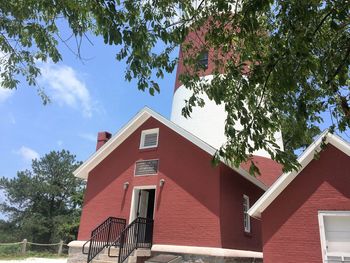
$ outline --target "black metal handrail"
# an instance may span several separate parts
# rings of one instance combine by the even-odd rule
[[[144,218],[138,217],[123,230],[120,235],[111,245],[108,250],[108,257],[118,257],[118,263],[124,262],[135,249],[140,248],[151,248],[153,240],[153,223],[154,223],[153,219],[148,218]],[[118,256],[114,256],[110,254],[111,247],[119,247],[119,251]]]
[[[112,244],[113,241],[117,239],[125,228],[126,224],[126,220],[121,218],[109,217],[97,227],[92,231],[90,240],[84,243],[82,250],[83,254],[87,254],[88,255],[87,259],[87,263],[88,263],[102,251],[106,247]],[[85,245],[89,244],[88,252],[85,251]]]

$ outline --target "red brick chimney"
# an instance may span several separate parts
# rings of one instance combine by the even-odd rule
[[[111,133],[105,131],[103,132],[98,132],[97,140],[96,151],[100,149],[111,137],[112,136]]]

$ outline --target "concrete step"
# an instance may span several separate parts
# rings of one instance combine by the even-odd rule
[[[161,254],[159,255],[158,255],[146,260],[145,263],[178,263],[182,262],[182,257],[177,255],[167,254]]]
[[[98,260],[111,261],[118,262],[118,256],[114,257],[111,257],[107,254],[100,254],[96,256],[97,261]]]
[[[118,256],[119,254],[119,247],[111,247],[110,250],[110,255],[113,256]],[[108,248],[104,248],[99,255],[104,254],[104,255],[108,255]]]
[[[147,248],[139,248],[134,251],[134,255],[137,257],[150,257],[151,255],[151,249]]]
[[[91,262],[94,263],[117,263],[118,261],[118,259],[116,258],[111,259],[111,258],[108,260],[93,259]]]
[[[92,260],[92,263],[117,263],[118,261],[118,257],[110,257],[108,254],[108,248],[106,248],[100,252],[96,257],[96,258]],[[137,257],[147,257],[151,256],[151,250],[149,249],[139,248],[132,253],[125,262],[128,263],[136,263],[137,261]],[[119,254],[119,248],[111,247],[110,250],[110,255],[114,256],[118,256]],[[174,263],[178,263],[176,262],[171,262]]]

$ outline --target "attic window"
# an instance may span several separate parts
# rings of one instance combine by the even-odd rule
[[[147,160],[137,161],[135,165],[135,176],[149,175],[153,175],[158,173],[158,166],[159,160],[157,159],[155,160]]]
[[[208,67],[208,51],[204,51],[200,53],[198,60],[198,65],[202,68],[207,69]]]
[[[151,129],[142,131],[141,136],[140,145],[140,149],[154,148],[158,146],[158,142],[159,128],[154,128],[156,129]]]

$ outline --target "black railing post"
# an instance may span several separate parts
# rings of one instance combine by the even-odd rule
[[[152,227],[151,238],[151,248],[153,244],[153,239],[154,225],[154,220],[152,220],[152,225],[151,223]]]
[[[139,238],[139,229],[140,219],[139,217],[135,220],[137,220],[136,223],[136,232],[135,230],[136,234],[136,249],[138,248]]]
[[[121,263],[121,257],[123,249],[125,242],[125,232],[123,231],[120,236],[119,252],[118,255],[118,263]]]
[[[136,219],[123,229],[119,236],[114,242],[110,244],[108,255],[110,257],[118,257],[118,263],[123,263],[130,255],[135,249],[140,248],[151,248],[153,240],[153,219],[147,218],[143,218],[137,217]],[[110,248],[113,246],[119,246],[119,251],[118,256],[112,256],[110,253]]]
[[[100,253],[105,247],[110,245],[114,242],[111,241],[112,229],[115,226],[111,224],[117,224],[118,228],[117,229],[116,236],[120,235],[124,229],[126,223],[125,219],[109,217],[109,218],[102,223],[92,231],[91,238],[83,245],[82,250],[83,254],[87,254],[88,254],[87,261],[87,263],[88,263]],[[89,244],[89,248],[88,253],[86,253],[84,248],[88,244]]]
[[[107,240],[107,244],[106,244],[108,248],[109,244],[111,229],[111,227],[113,223],[112,219],[110,219],[110,221],[108,225],[108,229]]]
[[[91,245],[92,240],[91,239],[89,246],[88,255],[87,259],[88,257],[87,261],[88,259],[88,262],[90,262],[90,258],[92,246]]]

